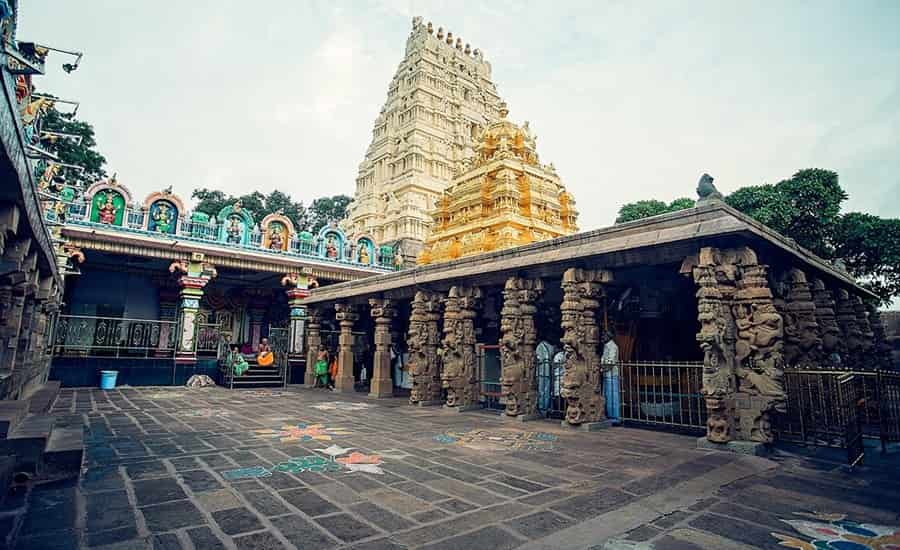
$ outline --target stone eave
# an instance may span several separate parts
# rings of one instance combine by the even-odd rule
[[[315,277],[325,280],[349,281],[389,271],[384,269],[368,269],[348,264],[285,255],[271,254],[244,249],[227,247],[174,238],[163,238],[135,233],[123,233],[115,230],[109,231],[90,226],[67,225],[62,229],[68,243],[83,249],[138,256],[176,260],[189,259],[193,252],[203,253],[206,261],[216,266],[253,271],[262,271],[285,274],[309,267]]]
[[[521,272],[542,265],[577,266],[579,260],[682,243],[698,247],[705,241],[732,235],[752,236],[796,258],[800,263],[851,289],[862,297],[877,297],[856,283],[852,278],[790,240],[721,202],[716,202],[689,209],[504,250],[442,262],[316,289],[302,302],[308,305],[358,297],[409,287],[489,275]]]

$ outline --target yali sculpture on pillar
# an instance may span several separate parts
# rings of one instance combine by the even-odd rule
[[[440,294],[421,290],[416,292],[413,300],[407,339],[409,350],[409,367],[413,381],[410,396],[410,404],[438,404],[441,398],[441,387],[440,366],[438,362],[438,347],[440,343],[440,337],[438,324],[440,319]]]
[[[596,317],[603,294],[602,284],[612,281],[611,272],[570,268],[563,274],[562,285],[564,295],[561,308],[563,333],[562,342],[565,353],[565,370],[563,378],[561,396],[566,399],[566,422],[571,425],[605,421],[605,399],[602,392],[602,373],[599,353],[600,331]]]
[[[474,321],[480,308],[482,293],[478,287],[452,286],[444,300],[445,313],[444,320],[444,337],[442,341],[442,349],[443,369],[441,375],[442,385],[447,391],[446,406],[466,408],[477,406],[479,398],[477,367],[477,360],[475,348],[476,340],[474,328]]]
[[[503,293],[504,300],[501,312],[501,334],[500,344],[501,366],[501,384],[502,394],[506,401],[506,415],[516,417],[521,415],[526,418],[535,416],[537,412],[537,393],[535,363],[536,330],[534,317],[537,311],[536,302],[544,291],[541,279],[534,280],[517,277],[512,277],[506,281]]]

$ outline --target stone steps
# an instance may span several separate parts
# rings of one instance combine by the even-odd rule
[[[10,401],[0,401],[0,439],[5,438],[19,423],[28,414],[29,404],[28,400],[14,400]]]

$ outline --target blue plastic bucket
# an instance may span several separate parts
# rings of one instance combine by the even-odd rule
[[[101,373],[101,379],[100,388],[106,390],[114,389],[116,386],[116,382],[118,371],[112,371],[102,370]]]

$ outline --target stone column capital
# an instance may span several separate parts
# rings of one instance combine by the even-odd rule
[[[354,305],[345,303],[336,303],[334,305],[336,313],[336,318],[341,324],[348,323],[352,326],[355,321],[359,319],[359,315]]]
[[[373,298],[369,300],[369,304],[371,307],[370,313],[372,318],[376,320],[376,323],[381,322],[390,322],[390,320],[396,316],[396,308],[393,300],[388,298],[382,299]]]

